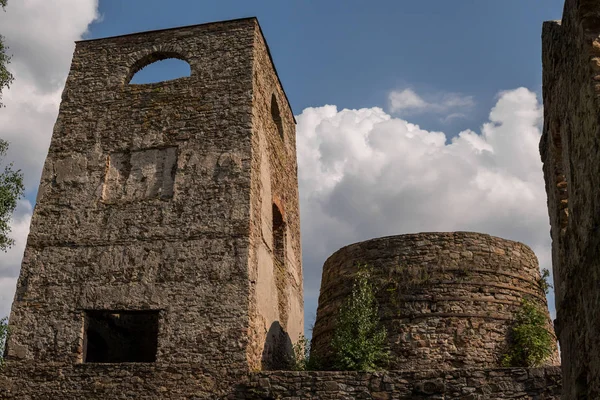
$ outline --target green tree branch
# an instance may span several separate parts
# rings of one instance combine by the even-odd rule
[[[7,53],[8,47],[4,43],[4,38],[0,33],[0,107],[3,107],[2,98],[2,93],[1,93],[4,88],[9,88],[14,78],[12,74],[8,71],[7,66],[10,62],[10,57]],[[0,0],[0,5],[4,11],[7,4],[7,0]]]
[[[0,250],[7,251],[14,243],[14,239],[10,238],[9,235],[11,229],[10,222],[12,215],[17,205],[18,200],[22,197],[24,193],[23,176],[21,170],[13,170],[13,162],[4,167],[4,171],[0,175]],[[1,165],[8,149],[8,143],[0,138],[0,163]]]
[[[332,342],[332,347],[334,351],[334,368],[341,370],[374,371],[383,369],[389,360],[389,350],[387,344],[387,333],[385,329],[380,323],[377,304],[371,279],[371,268],[364,266],[358,266],[359,270],[354,282],[351,295],[342,306],[338,318],[337,324]]]

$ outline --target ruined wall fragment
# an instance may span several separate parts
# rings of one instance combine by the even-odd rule
[[[543,77],[544,127],[540,147],[548,198],[548,207],[551,226],[553,270],[557,313],[555,328],[561,347],[565,399],[600,398],[600,298],[597,293],[600,283],[600,169],[600,2],[593,0],[566,0],[562,21],[546,22],[543,27]]]

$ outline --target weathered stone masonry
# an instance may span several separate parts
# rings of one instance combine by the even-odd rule
[[[543,29],[543,79],[544,127],[540,147],[544,170],[551,228],[553,268],[557,315],[555,327],[561,346],[565,399],[600,399],[600,262],[600,100],[600,2],[596,0],[566,0],[562,21],[545,22]]]
[[[446,371],[435,370],[415,371],[389,371],[373,373],[359,372],[297,372],[285,371],[257,373],[252,375],[249,382],[238,387],[235,399],[270,399],[293,400],[308,398],[317,399],[407,399],[480,400],[519,399],[558,400],[560,391],[560,369],[556,367],[530,369],[517,368],[503,369],[457,369]]]
[[[219,383],[215,376],[199,366],[184,366],[177,368],[147,364],[140,365],[90,364],[88,368],[64,368],[50,364],[41,368],[31,366],[19,369],[18,373],[27,374],[29,379],[20,381],[19,396],[12,396],[13,389],[6,399],[33,399],[37,400],[72,399],[100,400],[113,399],[208,399],[287,400],[310,399],[390,399],[413,400],[417,399],[446,400],[488,400],[513,399],[558,400],[560,391],[560,371],[558,367],[530,369],[517,368],[505,369],[466,369],[443,371],[436,370],[418,371],[390,371],[374,373],[321,371],[317,372],[304,372],[282,371],[250,373],[248,377],[231,384],[230,390],[224,394],[219,393]]]

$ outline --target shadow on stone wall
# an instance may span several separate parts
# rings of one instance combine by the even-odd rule
[[[290,368],[290,364],[293,356],[293,347],[291,339],[280,324],[278,320],[272,323],[272,324],[267,334],[262,357],[262,370],[286,370]]]

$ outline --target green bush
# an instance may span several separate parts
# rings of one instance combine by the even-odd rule
[[[387,346],[387,332],[380,324],[377,305],[371,280],[371,269],[366,266],[359,266],[359,271],[354,281],[351,295],[341,307],[332,341],[332,347],[334,355],[334,368],[339,370],[372,371],[381,370],[387,364],[389,357],[389,350]]]
[[[310,351],[310,341],[303,335],[301,335],[296,343],[293,344],[293,355],[290,361],[290,368],[295,371],[310,371],[317,370],[321,369],[320,364],[315,356],[311,356]]]
[[[516,315],[515,320],[509,332],[509,351],[502,357],[502,365],[505,367],[537,367],[543,364],[553,353],[555,344],[554,338],[547,328],[547,318],[544,312],[535,303],[528,299],[523,299],[519,310]]]
[[[548,269],[544,268],[541,272],[541,276],[538,282],[538,284],[545,294],[548,294],[550,289],[553,287],[549,282],[550,271]]]

